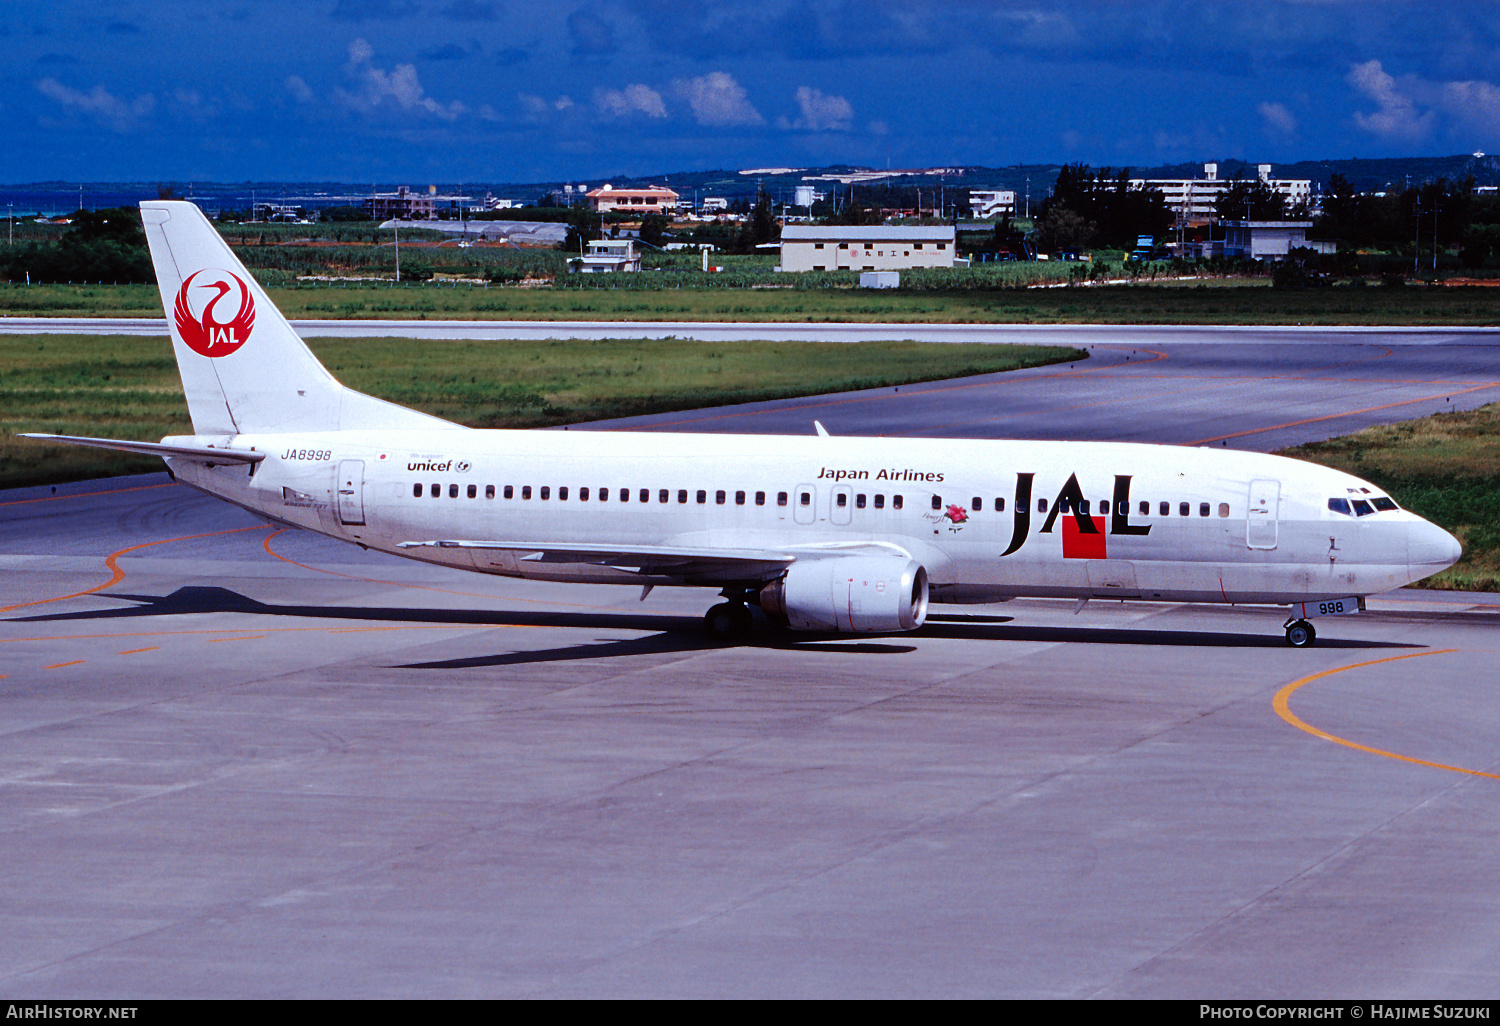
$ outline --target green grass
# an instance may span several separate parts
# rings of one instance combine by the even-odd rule
[[[418,341],[407,339],[313,339],[308,344],[336,376],[350,387],[474,427],[531,427],[958,377],[1085,358],[1085,352],[1068,348],[878,342],[852,344],[767,342],[703,343],[681,340]],[[169,341],[125,336],[0,336],[0,365],[7,369],[0,395],[0,488],[42,484],[162,469],[159,459],[70,446],[50,446],[13,436],[25,431],[154,441],[168,434],[192,433]]]
[[[1463,545],[1465,554],[1455,566],[1419,583],[1417,587],[1477,591],[1500,591],[1500,404],[1491,404],[1472,411],[1441,414],[1425,419],[1366,429],[1354,434],[1282,451],[1287,455],[1347,471],[1385,488],[1402,506],[1453,532]]]
[[[367,284],[270,287],[269,295],[292,318],[354,318],[524,320],[636,320],[866,322],[1363,325],[1492,325],[1500,320],[1500,288],[1469,287],[1341,288],[1278,291],[1261,280],[1081,287],[873,291],[854,288],[697,288],[689,275],[660,272],[620,278],[652,278],[683,287],[609,288],[609,276],[598,276],[585,287],[513,287],[440,284],[401,286]],[[33,286],[0,284],[0,316],[164,316],[154,286]],[[768,286],[780,286],[791,276],[764,274],[755,279]]]

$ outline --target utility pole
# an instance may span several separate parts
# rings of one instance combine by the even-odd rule
[[[1414,208],[1414,215],[1416,226],[1416,234],[1414,246],[1414,260],[1413,271],[1414,275],[1419,272],[1420,245],[1420,218],[1421,214],[1420,199],[1419,193],[1415,199]]]
[[[13,207],[13,203],[8,204],[8,227],[9,231],[8,244],[13,246],[13,232],[14,226]]]
[[[400,278],[399,234],[399,225],[393,219],[393,233],[395,244],[395,282],[399,284]]]
[[[1432,268],[1435,273],[1437,268],[1438,252],[1438,217],[1441,211],[1441,207],[1439,203],[1434,207],[1433,214],[1434,225],[1433,228],[1433,247]]]

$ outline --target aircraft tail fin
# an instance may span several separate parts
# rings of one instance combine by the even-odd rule
[[[347,389],[324,368],[196,205],[183,201],[145,201],[139,205],[195,433],[202,436],[301,430],[409,429],[460,426]]]

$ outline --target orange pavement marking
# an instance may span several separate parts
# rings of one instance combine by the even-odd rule
[[[151,646],[147,647],[124,651],[117,654],[121,655],[137,654],[143,652],[159,650],[160,646]]]
[[[254,526],[165,539],[131,546],[117,551],[106,557],[105,564],[113,571],[110,581],[85,590],[60,596],[0,607],[0,612],[6,612],[37,605],[70,599],[106,590],[124,579],[125,574],[116,561],[119,557],[144,548],[169,543],[253,530],[263,530],[267,525],[254,525]]]
[[[230,642],[252,640],[262,640],[266,635],[260,635],[254,636],[227,638],[210,639],[208,643],[213,643]]]
[[[0,503],[0,506],[5,506],[77,498],[89,497],[99,495],[106,495],[168,487],[173,487],[176,482],[168,482],[149,486],[135,486],[124,488],[49,496],[24,500],[16,500]]]
[[[45,666],[42,668],[49,669],[60,668],[74,665],[78,665],[87,661],[83,660],[75,660],[73,661]]]
[[[1356,750],[1430,768],[1434,768],[1483,778],[1500,779],[1500,774],[1491,773],[1424,760],[1360,744],[1334,735],[1308,724],[1289,710],[1289,698],[1300,688],[1316,680],[1350,670],[1407,659],[1450,653],[1460,650],[1448,649],[1402,655],[1347,665],[1308,676],[1293,682],[1280,689],[1273,699],[1273,707],[1278,716],[1293,726],[1314,736]]]
[[[1182,443],[1186,446],[1196,446],[1216,441],[1246,436],[1275,430],[1346,417],[1369,412],[1373,412],[1421,402],[1429,401],[1444,397],[1500,387],[1500,382],[1492,382],[1487,384],[1386,404],[1278,424]]]

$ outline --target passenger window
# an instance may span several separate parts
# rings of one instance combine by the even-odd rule
[[[422,497],[423,489],[422,485],[419,482],[413,485],[413,496],[418,498]]]
[[[477,497],[477,487],[474,483],[467,486],[467,497],[472,499]]]
[[[1227,518],[1230,514],[1230,507],[1228,503],[1220,503],[1219,505],[1218,514],[1220,518]]]
[[[1159,502],[1159,515],[1165,517],[1170,515],[1170,503],[1165,501]]]
[[[810,492],[804,492],[799,493],[799,503],[803,506],[810,506],[811,495]]]
[[[558,488],[558,495],[559,501],[566,501],[568,497],[568,487],[564,486]],[[544,493],[543,498],[546,497]]]
[[[450,484],[448,493],[450,498],[455,498],[458,496],[459,488],[458,484]]]
[[[736,491],[735,496],[735,505],[744,505],[746,501],[746,493],[743,491]]]
[[[539,498],[542,500],[550,500],[550,486],[541,486],[539,490]]]
[[[975,512],[982,511],[983,507],[983,498],[975,495],[971,500],[971,510]]]
[[[1005,499],[1002,497],[995,497],[993,507],[996,512],[1005,512]]]
[[[1081,499],[1079,502],[1079,512],[1083,515],[1090,515],[1090,501],[1086,499]],[[1068,512],[1065,509],[1064,512]]]
[[[843,508],[847,506],[847,499],[848,497],[846,493],[841,492],[836,495],[836,504],[839,508]]]
[[[706,504],[707,495],[706,490],[696,490],[696,500],[697,504]]]
[[[1048,501],[1044,498],[1039,498],[1037,504],[1037,509],[1038,513],[1047,513]]]
[[[786,506],[788,502],[788,494],[785,492],[778,492],[777,504],[782,507]]]
[[[658,495],[658,499],[659,503],[667,503],[669,500],[669,491],[665,489],[660,489]]]
[[[1149,516],[1150,510],[1150,505],[1149,501],[1143,500],[1139,502],[1139,515],[1144,516]]]
[[[495,486],[491,484],[486,486],[485,496],[487,500],[493,500],[496,496],[496,490]]]
[[[1181,502],[1179,505],[1179,515],[1185,517],[1190,515],[1190,504],[1186,502]]]
[[[600,488],[598,491],[598,501],[603,502],[608,501],[609,493],[609,488]],[[628,495],[628,492],[622,489],[622,494]]]
[[[586,487],[580,487],[578,497],[580,501],[588,501],[589,497],[590,489]]]
[[[942,500],[940,496],[934,494],[931,499],[931,508],[934,510],[940,510],[942,507]]]
[[[1208,517],[1210,514],[1210,504],[1206,502],[1202,502],[1199,506],[1199,517]]]
[[[766,494],[764,491],[757,491],[755,494],[755,505],[762,506],[765,504]]]
[[[433,483],[430,487],[430,495],[435,498],[440,496],[441,492],[441,485],[437,483]]]
[[[505,485],[503,492],[503,497],[508,500],[513,498],[514,493],[512,485]]]
[[[680,489],[677,494],[677,500],[679,504],[684,504],[688,502],[688,492],[684,489]]]
[[[866,496],[863,494],[857,494],[855,498],[855,504],[857,509],[864,509],[866,506]]]
[[[1357,499],[1353,501],[1353,506],[1356,516],[1361,517],[1372,514],[1374,510],[1366,500],[1361,499]]]
[[[521,492],[521,498],[524,500],[530,500],[532,497],[532,486],[523,486]]]
[[[903,509],[904,497],[900,493],[892,496],[892,508],[898,510]]]
[[[874,509],[883,509],[885,504],[885,495],[878,493],[874,495]]]
[[[717,490],[715,498],[716,504],[723,505],[726,501],[726,492],[723,490]]]

